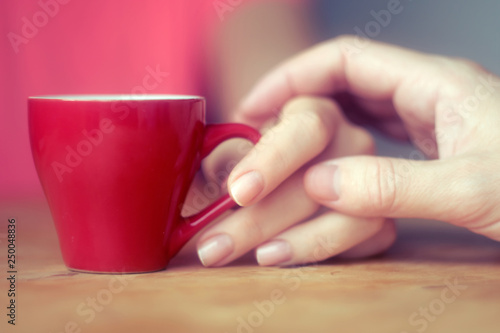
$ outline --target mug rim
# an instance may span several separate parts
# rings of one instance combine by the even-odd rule
[[[108,101],[154,101],[189,100],[204,100],[204,96],[195,95],[173,94],[145,94],[141,95],[131,94],[62,94],[60,95],[51,95],[29,96],[28,100],[49,100],[72,101],[79,101],[83,102],[94,101],[100,101],[104,102]]]

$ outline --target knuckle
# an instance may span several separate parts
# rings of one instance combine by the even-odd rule
[[[434,56],[434,65],[430,68],[433,72],[427,76],[432,77],[441,78],[436,83],[440,85],[441,96],[453,100],[461,100],[473,94],[478,82],[478,76],[485,72],[485,69],[477,63],[471,60],[462,58],[452,58],[441,56]]]
[[[454,58],[453,60],[456,66],[462,69],[463,71],[475,73],[480,73],[485,71],[484,67],[482,66],[478,63],[470,59],[464,58]]]
[[[447,83],[454,83],[455,86],[462,86],[466,81],[463,75],[463,66],[457,61],[453,59],[442,57],[436,57],[436,61],[432,69],[436,71],[436,77],[440,78]]]
[[[500,186],[500,179],[491,177],[496,174],[494,163],[488,168],[487,158],[478,158],[476,159],[460,159],[455,169],[456,175],[461,181],[455,182],[450,190],[456,197],[455,201],[460,203],[453,211],[452,219],[458,224],[472,230],[477,230],[488,227],[492,218],[499,219],[498,213],[493,205],[487,203],[496,201],[491,198],[498,198],[500,195],[497,190]]]
[[[307,108],[309,108],[312,103],[312,98],[308,96],[297,96],[287,101],[283,108],[282,113],[282,114],[287,115],[291,115],[296,113],[300,113],[302,109]]]
[[[254,153],[248,157],[253,164],[260,165],[268,165],[276,170],[286,170],[290,166],[292,162],[290,152],[282,147],[273,142],[277,139],[273,130],[269,130],[263,138],[262,142],[260,142],[253,148]]]
[[[272,165],[273,168],[279,170],[284,170],[292,163],[289,150],[284,148],[279,142],[279,138],[281,134],[279,128],[274,128],[269,130],[264,136],[264,141],[258,143],[256,147],[255,161],[259,164],[264,165]]]
[[[333,132],[335,119],[340,118],[340,113],[332,100],[324,98],[305,96],[300,96],[289,101],[285,106],[283,110],[283,120],[279,123],[283,126],[288,126],[293,119],[299,133],[308,137],[312,137],[317,144],[321,147],[321,151],[328,144]]]
[[[357,36],[349,34],[343,34],[331,39],[332,43],[341,45],[344,44],[351,44],[355,43],[356,38],[359,38],[359,36]]]
[[[322,150],[330,140],[331,132],[330,126],[328,126],[328,122],[323,118],[325,118],[321,112],[309,109],[305,109],[300,117],[301,125],[305,131],[307,135],[313,135],[316,142],[321,146]]]
[[[278,170],[286,170],[292,163],[291,158],[287,151],[278,148],[273,146],[271,150],[270,156],[272,156],[273,160],[273,167],[277,169]]]
[[[398,196],[397,185],[397,176],[393,162],[389,159],[381,158],[375,158],[373,163],[367,164],[365,175],[365,194],[368,200],[364,200],[366,206],[361,208],[369,212],[377,214],[381,213],[389,215],[397,209],[396,202]],[[402,183],[398,183],[399,186]]]
[[[284,105],[282,113],[286,115],[290,115],[299,114],[304,112],[304,110],[315,110],[322,111],[326,109],[332,109],[334,102],[328,98],[313,96],[301,95],[291,99]]]

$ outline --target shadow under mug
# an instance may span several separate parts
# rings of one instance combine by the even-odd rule
[[[88,272],[117,273],[136,273],[163,270],[170,260],[193,235],[225,211],[236,205],[227,194],[194,216],[182,217],[181,212],[190,186],[202,160],[220,143],[231,138],[244,138],[256,143],[260,137],[259,131],[242,124],[205,125],[205,101],[203,97],[179,95],[145,95],[140,97],[123,95],[30,96],[28,104],[30,142],[35,165],[54,220],[64,261],[69,269]]]

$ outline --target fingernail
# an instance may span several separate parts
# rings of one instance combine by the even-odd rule
[[[257,262],[258,260],[259,265],[266,266],[279,265],[279,264],[287,262],[292,259],[292,250],[289,243],[283,240],[276,240],[268,243],[264,245],[259,247],[256,252]]]
[[[259,193],[263,190],[264,184],[262,175],[256,171],[250,171],[241,176],[231,183],[229,190],[232,198],[239,206],[243,206],[247,204],[252,200],[259,195]]]
[[[220,234],[210,238],[201,244],[198,248],[198,255],[203,265],[207,267],[212,266],[217,263],[223,260],[233,252],[234,247],[234,243],[232,239],[229,235],[225,234]]]
[[[338,200],[339,196],[340,184],[340,173],[337,165],[329,164],[320,164],[311,168],[307,176],[308,178],[307,180],[310,184],[315,193],[319,199],[327,201],[333,201]]]

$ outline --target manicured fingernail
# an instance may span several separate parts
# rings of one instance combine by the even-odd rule
[[[264,184],[263,177],[259,172],[255,171],[250,171],[241,176],[234,181],[230,185],[229,191],[233,199],[239,206],[243,206],[247,204],[252,200],[259,195],[259,193],[263,190]]]
[[[333,201],[338,200],[339,196],[340,184],[340,173],[338,169],[337,165],[330,164],[326,164],[326,163],[317,165],[311,168],[307,179],[318,198],[327,201]]]
[[[292,259],[292,250],[289,243],[283,240],[276,240],[268,243],[264,245],[259,247],[256,252],[257,262],[258,260],[259,265],[266,266],[278,265],[287,262]]]
[[[198,248],[198,255],[203,265],[207,267],[212,266],[221,261],[231,254],[234,249],[234,243],[232,239],[229,235],[225,234],[220,234],[210,238],[202,243]]]

